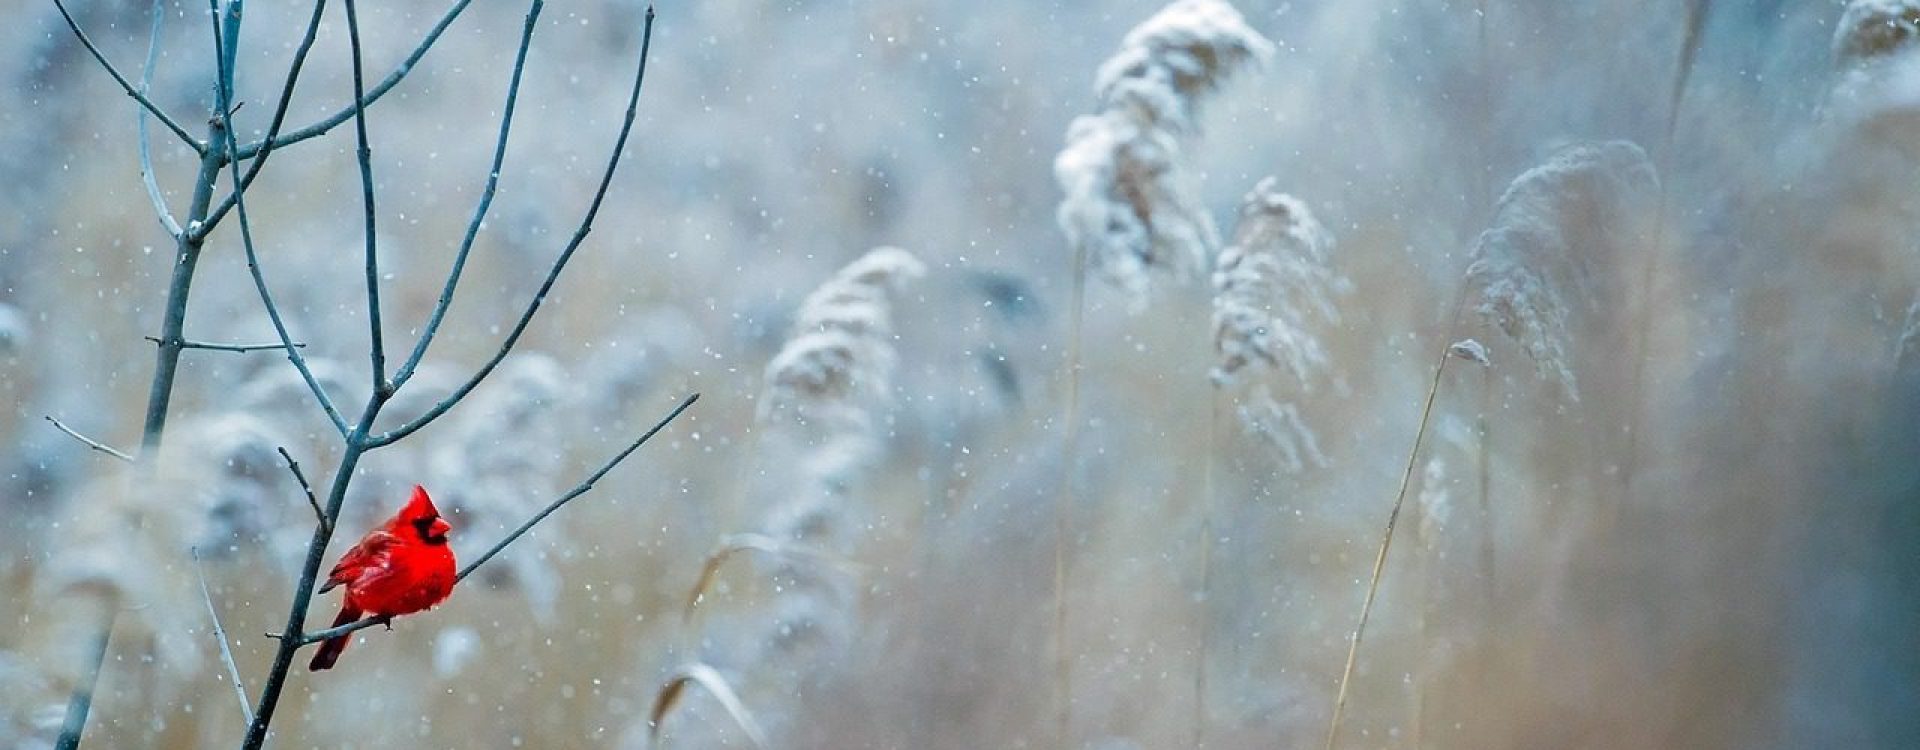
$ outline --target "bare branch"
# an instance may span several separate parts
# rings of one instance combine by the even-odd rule
[[[232,654],[226,634],[222,626],[210,593],[196,547],[190,547],[190,552],[194,563],[195,569],[212,624],[213,633],[218,641],[223,662],[227,670],[237,696],[245,720],[250,724],[253,716],[237,664]]]
[[[572,256],[590,232],[592,222],[603,203],[622,156],[637,113],[637,102],[644,80],[654,19],[654,10],[650,6],[646,15],[638,66],[621,127],[605,170],[587,211],[569,242],[555,261],[541,286],[511,331],[492,358],[465,383],[425,413],[400,427],[369,439],[368,447],[380,447],[401,439],[422,428],[448,411],[485,379],[511,351],[534,317]]]
[[[72,31],[98,63],[106,70],[128,95],[137,101],[165,125],[178,137],[197,152],[205,153],[207,145],[194,138],[143,93],[135,88],[120,71],[107,60],[102,53],[80,27],[64,4],[63,0],[54,0],[55,5]]]
[[[127,462],[131,462],[135,460],[131,455],[108,446],[85,436],[64,424],[50,415],[44,415],[45,419],[61,431],[85,444],[93,450],[109,455]]]
[[[604,464],[585,480],[551,503],[476,559],[460,570],[456,578],[456,583],[463,580],[565,504],[591,490],[597,482],[689,408],[701,397],[696,393],[689,396],[650,429]],[[383,624],[391,618],[370,617],[346,625],[308,634],[302,640],[303,645],[308,645],[351,633],[378,624]]]
[[[244,191],[237,191],[235,195],[243,246],[249,269],[259,295],[289,360],[298,371],[321,407],[341,435],[346,436],[349,431],[347,424],[311,371],[305,359],[293,342],[261,271],[243,197]],[[231,112],[225,86],[216,86],[217,97],[216,110],[221,113],[223,144],[218,144],[232,154],[235,144],[230,118]],[[215,19],[213,31],[216,57],[222,63],[221,80],[230,80],[232,71],[224,69],[230,60],[218,21],[217,0],[208,0]],[[241,177],[237,158],[229,158],[227,164],[233,181],[238,184]]]
[[[536,0],[529,9],[508,88],[492,160],[482,194],[467,228],[442,292],[415,346],[394,377],[392,385],[396,388],[403,386],[421,362],[451,303],[471,249],[495,195],[506,152],[514,112],[531,41],[543,3]]]
[[[283,147],[319,136],[352,117],[357,109],[372,105],[401,81],[427,52],[453,22],[470,4],[472,0],[457,0],[441,17],[414,50],[384,79],[367,92],[356,104],[347,106],[318,122],[277,138],[272,135],[237,149],[234,158],[243,159],[252,158],[262,151]]]
[[[250,352],[282,349],[283,345],[279,343],[235,344],[225,344],[187,340],[176,342],[181,349],[196,349],[242,353]],[[144,339],[156,344],[164,344],[166,340],[152,336],[145,336]],[[305,348],[306,344],[302,342],[294,342],[293,346],[297,348]]]
[[[295,51],[278,104],[260,148],[253,154],[246,174],[233,191],[221,201],[196,230],[196,236],[203,237],[237,204],[238,195],[250,187],[263,168],[275,145],[274,140],[282,127],[298,80],[308,54],[314,44],[326,5],[326,0],[316,0],[312,16],[301,42]]]
[[[147,109],[141,108],[137,112],[138,147],[141,175],[156,214],[164,229],[170,237],[177,239],[182,236],[183,230],[172,216],[164,197],[157,184],[152,166]],[[143,66],[139,91],[143,96],[149,91],[155,66],[165,13],[163,0],[155,0],[153,8],[149,47]]]
[[[56,750],[77,750],[85,727],[93,696],[93,689],[96,684],[110,644],[111,627],[101,629],[93,638],[86,663],[86,670],[81,676],[70,699],[55,746]]]
[[[355,96],[353,110],[357,142],[357,158],[362,187],[365,271],[370,339],[370,356],[373,391],[378,399],[393,390],[386,374],[385,354],[380,301],[377,253],[375,195],[370,159],[370,145],[366,125],[363,68],[363,54],[354,0],[343,0],[348,24]],[[236,171],[236,185],[240,178]]]
[[[216,73],[218,111],[226,129],[230,134],[232,130],[231,118],[242,106],[234,102],[236,69],[240,26],[244,5],[243,0],[226,0],[224,18],[217,0],[210,0],[209,6],[215,20],[216,51],[219,55]],[[216,150],[221,150],[219,144],[208,144]]]
[[[307,479],[297,463],[283,445],[276,448],[286,462],[290,471],[298,482],[315,514],[317,521],[330,536],[332,528],[330,520],[322,508]]]

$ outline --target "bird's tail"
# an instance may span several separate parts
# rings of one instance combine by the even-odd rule
[[[336,637],[323,642],[309,665],[311,671],[320,671],[332,668],[353,635],[349,634]],[[345,604],[330,627],[338,627],[358,620],[363,613],[357,608]]]

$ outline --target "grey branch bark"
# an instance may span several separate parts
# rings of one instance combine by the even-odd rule
[[[362,185],[365,273],[370,340],[370,362],[373,393],[391,393],[392,387],[386,376],[386,363],[379,288],[375,198],[371,162],[371,150],[366,126],[365,105],[353,107],[357,146],[356,155]],[[354,102],[364,102],[363,55],[355,0],[343,0],[347,18],[353,76]],[[236,173],[236,186],[240,178]]]

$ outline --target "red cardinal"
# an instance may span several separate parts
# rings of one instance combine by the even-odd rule
[[[344,554],[329,574],[320,594],[342,585],[347,589],[341,609],[332,627],[348,624],[368,615],[392,617],[423,611],[445,601],[456,581],[456,562],[446,536],[452,526],[442,518],[424,489],[416,484],[408,504],[388,522],[368,534]],[[353,636],[344,635],[324,642],[309,665],[312,671],[331,669]]]

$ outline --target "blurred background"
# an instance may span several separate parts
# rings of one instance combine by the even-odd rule
[[[1920,375],[1909,350],[1920,340],[1920,5],[1897,1],[1236,0],[1245,27],[1273,45],[1196,101],[1170,157],[1196,217],[1220,227],[1200,273],[1156,273],[1144,297],[1092,275],[1075,325],[1075,252],[1055,217],[1072,170],[1054,171],[1071,121],[1103,110],[1095,75],[1163,2],[661,2],[634,134],[591,233],[503,367],[445,419],[359,463],[328,561],[424,483],[453,522],[456,552],[470,559],[696,391],[703,400],[595,488],[485,567],[438,610],[367,632],[331,673],[294,672],[274,724],[276,747],[644,747],[654,692],[679,664],[712,664],[776,747],[1307,747],[1324,742],[1354,627],[1403,471],[1416,466],[1346,701],[1341,747],[1914,747],[1920,736]],[[138,448],[174,251],[141,182],[135,106],[89,56],[49,1],[14,0],[0,10],[0,581],[0,746],[49,746],[103,615],[115,622],[85,738],[99,748],[235,744],[243,729],[188,551],[195,548],[248,690],[260,689],[312,529],[312,514],[275,451],[284,445],[323,486],[340,457],[338,438],[281,354],[185,351],[161,451],[133,468],[59,433],[43,415],[126,451]],[[646,7],[636,0],[553,1],[539,18],[500,187],[439,340],[379,424],[400,425],[462,382],[493,353],[580,222],[620,125]],[[484,180],[526,4],[488,1],[466,9],[395,89],[368,109],[388,350],[404,354],[433,307]],[[1497,201],[1511,181],[1572,143],[1636,142],[1658,176],[1631,236],[1579,217],[1564,248],[1582,270],[1562,344],[1581,391],[1563,393],[1505,333],[1460,306],[1479,235],[1516,215]],[[350,124],[276,152],[246,196],[262,268],[317,375],[351,419],[368,392],[359,179]],[[1265,373],[1297,437],[1276,442],[1238,425],[1268,403],[1217,385],[1211,254],[1234,242],[1242,197],[1270,175],[1325,227],[1334,312],[1311,331],[1324,355],[1310,379]],[[274,341],[229,217],[207,239],[185,320],[191,340]],[[247,7],[236,64],[239,140],[263,135],[312,6],[255,2]],[[213,106],[207,8],[165,0],[151,97],[197,136]],[[333,2],[289,111],[293,127],[338,111],[353,95],[344,15]],[[446,10],[441,3],[365,3],[359,10],[370,78],[393,71]],[[75,18],[120,69],[137,76],[155,11],[145,3],[71,1]],[[690,689],[662,728],[668,747],[745,747],[750,740],[709,693]],[[177,219],[190,200],[199,157],[154,126],[154,177]],[[806,335],[826,327],[855,331],[852,371],[806,379]],[[1488,346],[1490,367],[1456,360],[1441,373],[1419,455],[1411,457],[1439,351],[1468,336]],[[724,561],[694,608],[688,594],[723,536],[751,533],[775,542]]]

